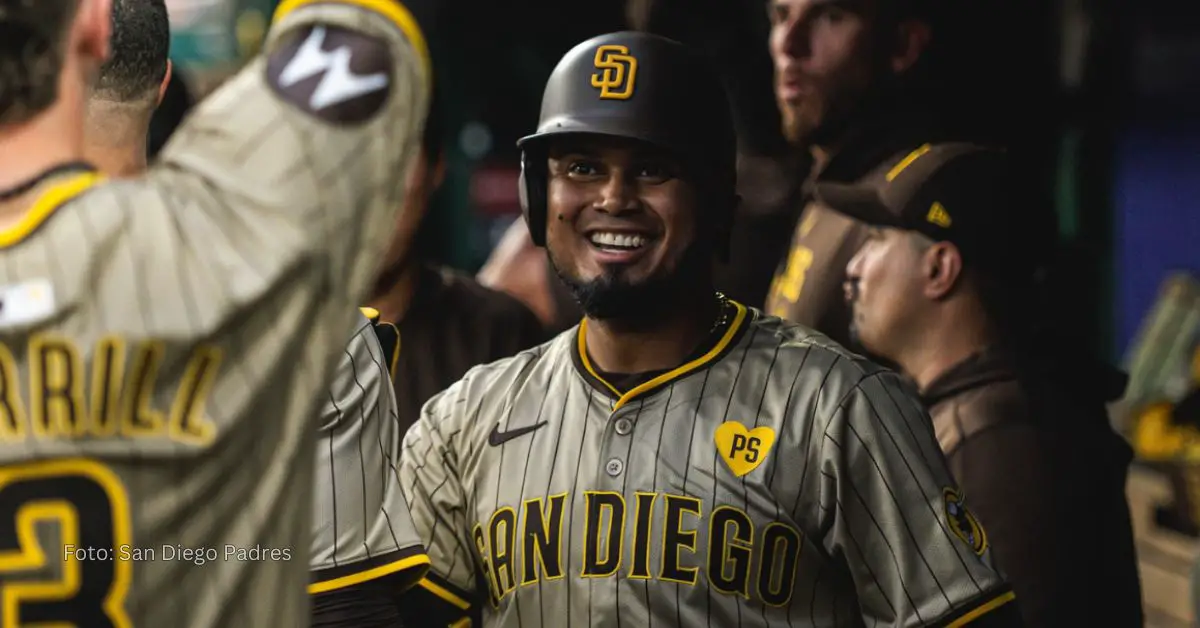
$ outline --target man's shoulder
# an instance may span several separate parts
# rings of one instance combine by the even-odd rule
[[[867,378],[893,373],[887,369],[854,352],[812,328],[768,315],[754,308],[748,308],[751,315],[752,350],[780,367],[771,370],[774,377],[789,378],[794,385],[804,384],[809,385],[816,380],[822,388],[840,388],[848,391]]]
[[[450,386],[439,396],[444,398],[443,404],[465,405],[480,413],[520,391],[531,381],[543,382],[545,378],[535,377],[539,374],[547,375],[565,365],[570,365],[569,348],[572,334],[565,332],[550,340],[510,356],[472,367],[456,382]]]

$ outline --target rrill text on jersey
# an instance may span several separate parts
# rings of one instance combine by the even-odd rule
[[[0,343],[0,442],[32,438],[51,440],[106,438],[163,438],[194,446],[206,446],[216,435],[216,425],[205,415],[205,406],[221,361],[221,351],[218,347],[202,345],[172,364],[164,364],[165,342],[148,340],[131,343],[118,336],[103,337],[86,353],[73,340],[56,335],[34,334],[25,348],[26,382],[17,361],[18,349]],[[161,390],[165,382],[179,382],[175,390]],[[85,364],[85,354],[91,353],[90,369]],[[162,375],[169,368],[169,377]]]

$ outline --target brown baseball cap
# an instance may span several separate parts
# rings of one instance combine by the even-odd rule
[[[922,233],[934,240],[951,242],[959,249],[966,264],[1011,273],[1032,274],[1044,260],[1044,248],[1051,240],[1046,237],[1055,227],[1052,214],[1045,212],[1038,216],[1033,199],[1022,198],[1007,155],[1003,150],[965,143],[942,143],[922,145],[895,164],[880,184],[818,184],[815,191],[818,199],[832,209],[871,225],[896,228]]]

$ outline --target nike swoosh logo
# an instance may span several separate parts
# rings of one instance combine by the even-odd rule
[[[501,432],[498,423],[492,430],[488,438],[488,444],[491,446],[499,446],[509,441],[524,435],[535,431],[546,425],[546,420],[534,425],[517,428],[505,432]]]
[[[322,49],[327,31],[319,26],[313,28],[308,37],[292,59],[279,75],[279,86],[286,88],[318,74],[325,73],[310,97],[309,106],[315,111],[385,88],[390,81],[387,73],[378,73],[367,75],[357,75],[349,68],[353,53],[345,45],[328,52]]]

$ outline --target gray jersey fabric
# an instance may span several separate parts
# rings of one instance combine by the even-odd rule
[[[429,564],[417,535],[397,477],[402,436],[389,368],[389,358],[385,357],[370,320],[364,317],[355,322],[356,328],[338,364],[321,419],[316,451],[314,517],[309,594],[332,591],[393,574],[401,574],[404,586],[420,578]]]
[[[752,627],[960,625],[1014,599],[993,566],[984,531],[966,508],[948,472],[927,417],[911,390],[893,373],[849,353],[819,334],[738,305],[738,314],[722,340],[709,354],[621,395],[599,377],[585,355],[586,326],[570,330],[543,346],[474,370],[426,405],[421,420],[406,436],[400,473],[416,525],[433,563],[422,586],[461,608],[481,603],[485,627],[733,626]]]

